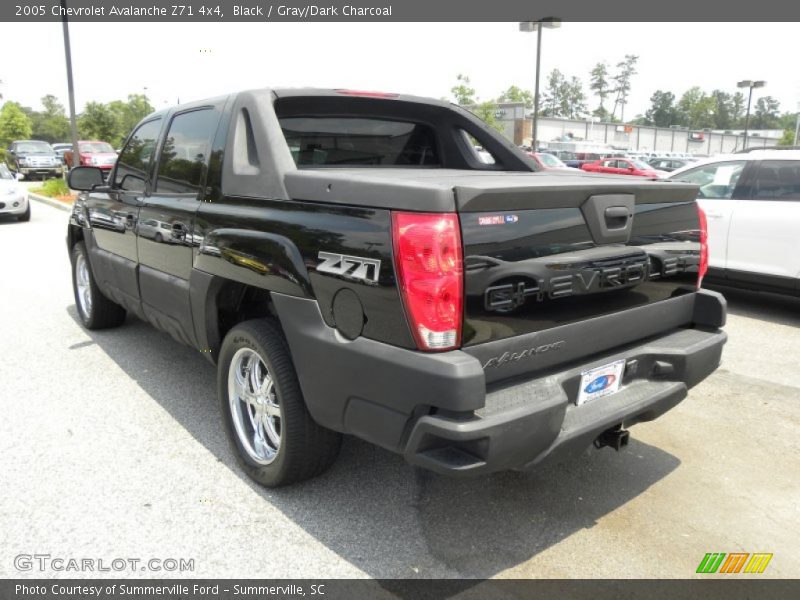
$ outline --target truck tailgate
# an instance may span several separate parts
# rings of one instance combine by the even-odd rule
[[[464,248],[466,302],[463,341],[464,348],[524,336],[531,342],[531,334],[626,311],[663,322],[664,327],[675,327],[682,314],[691,313],[682,303],[666,303],[658,312],[634,310],[696,292],[700,255],[699,221],[694,186],[634,178],[567,175],[533,179],[522,176],[483,178],[461,181],[454,189]],[[538,351],[558,350],[558,345]],[[658,329],[658,322],[645,329]]]

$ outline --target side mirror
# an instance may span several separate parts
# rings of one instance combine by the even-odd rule
[[[67,180],[69,188],[80,191],[91,191],[95,187],[104,184],[102,169],[95,167],[75,167],[69,171]]]

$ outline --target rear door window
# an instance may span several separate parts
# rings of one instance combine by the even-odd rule
[[[752,182],[750,195],[751,199],[766,200],[800,200],[800,161],[786,160],[775,160],[771,161],[763,161],[759,164]]]

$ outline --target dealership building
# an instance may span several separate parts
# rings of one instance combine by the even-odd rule
[[[743,149],[744,130],[689,129],[684,127],[660,127],[602,122],[595,119],[574,120],[541,116],[538,120],[538,147],[547,147],[549,142],[575,142],[584,141],[607,146],[622,150],[687,153],[712,156],[716,154],[732,152]],[[504,135],[518,145],[531,146],[532,124],[530,109],[526,109],[523,103],[499,103],[494,116],[503,128]],[[748,130],[747,148],[756,148],[776,145],[783,134],[783,130]]]

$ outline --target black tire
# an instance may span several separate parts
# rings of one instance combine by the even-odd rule
[[[238,324],[227,334],[222,344],[218,364],[218,396],[226,434],[240,466],[251,479],[266,487],[276,487],[302,481],[316,476],[327,470],[337,457],[341,444],[341,434],[322,427],[315,422],[308,412],[286,342],[279,324],[274,319],[257,319]],[[280,408],[280,442],[270,464],[259,463],[250,455],[234,424],[235,414],[229,392],[229,378],[233,359],[247,349],[255,352],[263,363],[272,379],[276,401]]]
[[[83,242],[78,242],[73,246],[71,254],[73,291],[78,314],[84,326],[88,329],[93,330],[110,328],[118,326],[124,322],[126,315],[125,309],[103,295],[97,285],[88,260],[88,256]],[[91,303],[87,310],[86,303],[81,301],[79,294],[79,287],[76,275],[78,266],[81,260],[85,261],[87,269],[88,289],[91,296]]]
[[[17,215],[17,220],[21,222],[25,222],[30,221],[31,213],[30,202],[29,200],[25,211],[25,212],[18,216]]]
[[[154,241],[158,243],[163,243],[163,237],[160,232],[159,232],[155,234]]]

